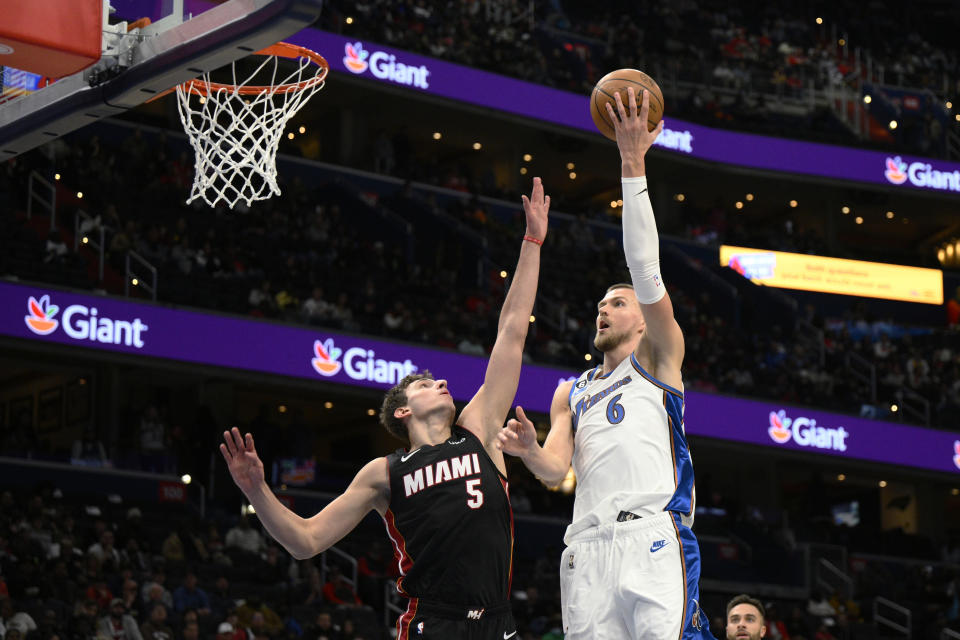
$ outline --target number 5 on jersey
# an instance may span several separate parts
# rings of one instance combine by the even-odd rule
[[[480,488],[481,478],[475,478],[473,479],[466,480],[466,490],[469,496],[471,496],[467,501],[468,506],[473,509],[477,509],[481,507],[484,501],[484,496],[482,491]]]

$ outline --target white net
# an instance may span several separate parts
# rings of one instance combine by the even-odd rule
[[[231,86],[212,82],[208,73],[195,80],[177,87],[178,107],[181,120],[195,153],[195,178],[187,204],[201,197],[211,208],[222,202],[231,208],[242,201],[249,207],[253,201],[267,199],[281,193],[277,182],[276,153],[287,124],[312,95],[323,87],[327,68],[304,56],[297,58],[298,68],[277,83],[281,62],[276,55],[268,55],[251,74],[237,82],[237,62],[231,65],[233,80]],[[259,79],[268,80],[257,87],[248,86]]]

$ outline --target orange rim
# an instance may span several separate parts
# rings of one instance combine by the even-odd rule
[[[201,81],[196,79],[185,82],[181,86],[184,90],[199,96],[205,96],[222,91],[244,95],[257,95],[265,92],[275,94],[284,94],[308,89],[324,81],[329,69],[327,61],[319,54],[309,49],[283,42],[281,42],[250,54],[254,55],[275,56],[291,59],[306,58],[322,69],[316,76],[300,82],[277,85],[250,85],[241,86]]]

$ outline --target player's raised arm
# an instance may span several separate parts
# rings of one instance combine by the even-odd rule
[[[636,94],[631,86],[628,90],[628,110],[624,105],[619,92],[615,96],[618,118],[609,102],[605,106],[614,125],[622,163],[623,211],[622,219],[624,251],[636,295],[641,306],[646,324],[646,336],[644,341],[653,351],[652,355],[659,368],[675,373],[678,379],[684,351],[683,335],[674,317],[672,305],[660,275],[659,240],[653,209],[648,192],[645,168],[645,155],[663,128],[662,120],[653,131],[648,131],[649,93],[645,91],[637,114]],[[676,385],[678,380],[664,380]]]
[[[521,458],[527,468],[549,487],[555,486],[563,480],[571,465],[574,447],[574,436],[572,426],[572,416],[568,400],[573,381],[561,383],[555,391],[550,410],[551,427],[543,447],[539,446],[535,427],[519,406],[516,410],[517,419],[511,419],[498,435],[497,447],[504,452]]]
[[[344,493],[311,518],[305,519],[292,512],[279,501],[264,480],[263,466],[255,450],[252,433],[242,438],[238,428],[224,432],[224,441],[220,448],[232,477],[254,508],[258,517],[270,534],[296,559],[306,559],[324,551],[345,536],[372,510],[385,511],[389,498],[389,483],[386,458],[375,459],[362,468]]]
[[[497,338],[488,363],[483,384],[459,417],[458,424],[472,431],[487,446],[492,445],[509,411],[516,393],[522,364],[522,354],[536,295],[540,262],[540,250],[547,232],[550,197],[545,195],[540,178],[534,178],[531,196],[522,198],[526,219],[526,228],[514,277],[500,313]]]

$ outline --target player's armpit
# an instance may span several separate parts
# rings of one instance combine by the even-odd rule
[[[542,481],[548,486],[555,486],[563,480],[570,468],[574,449],[574,437],[571,411],[569,405],[569,396],[574,381],[569,381],[560,384],[555,391],[552,401],[550,415],[551,427],[542,448],[537,448],[539,453],[524,459],[526,466]]]
[[[682,388],[681,368],[685,353],[685,346],[683,333],[675,318],[672,303],[669,295],[665,295],[654,304],[641,304],[645,324],[644,337],[638,349],[637,356],[643,361],[640,350],[649,349],[648,353],[653,359],[655,371],[651,372],[664,382],[677,388]]]
[[[382,516],[389,504],[389,473],[387,459],[382,457],[370,462],[361,469],[343,494],[338,497],[317,514],[305,521],[311,549],[302,556],[293,554],[300,559],[310,557],[324,551],[335,544],[352,530],[372,510],[377,510]]]

